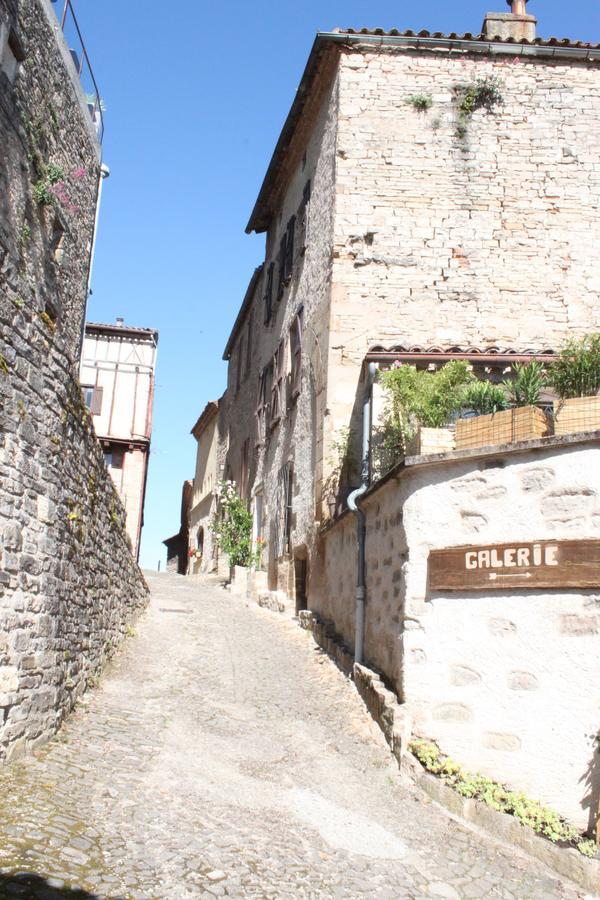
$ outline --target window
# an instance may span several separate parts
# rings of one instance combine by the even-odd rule
[[[291,378],[290,379],[291,398],[292,402],[297,398],[301,390],[301,364],[302,342],[303,318],[303,308],[300,308],[292,324],[290,331]]]
[[[94,390],[94,386],[82,385],[82,393],[84,402],[87,408],[91,410],[93,400]]]
[[[286,283],[291,279],[293,270],[294,254],[294,241],[295,223],[296,217],[292,216],[289,221],[287,226],[285,242],[285,255],[284,276]]]
[[[124,450],[120,448],[115,447],[104,450],[104,458],[108,469],[123,469],[124,454]]]
[[[96,386],[82,385],[82,391],[84,402],[90,411],[92,415],[101,415],[102,404],[103,388]]]
[[[270,371],[271,367],[266,365],[263,369],[259,377],[258,394],[256,414],[257,422],[257,432],[256,443],[259,444],[263,442],[266,436],[266,427],[268,412],[268,407]]]
[[[0,24],[0,69],[5,73],[11,84],[14,83],[19,67],[19,63],[25,59],[25,53],[14,31],[5,25]]]
[[[278,474],[277,497],[277,507],[275,555],[278,559],[290,552],[292,523],[292,498],[293,464],[288,462],[281,467]]]
[[[303,192],[303,199],[298,212],[298,218],[299,232],[298,236],[299,252],[302,256],[305,253],[309,236],[309,214],[311,190],[311,184],[309,180],[305,186]]]
[[[267,272],[266,287],[264,297],[264,324],[268,324],[271,320],[272,314],[273,289],[274,273],[275,264],[271,262],[268,267]]]
[[[274,427],[280,420],[283,410],[283,383],[285,371],[285,354],[284,356],[285,347],[283,339],[279,344],[272,362],[272,370],[273,374],[272,379],[271,396],[270,427]]]
[[[52,234],[49,247],[52,257],[58,265],[62,265],[64,254],[64,245],[63,247],[65,230],[63,224],[57,216],[54,220]]]
[[[279,301],[283,296],[285,286],[285,282],[286,274],[285,276],[286,258],[286,239],[287,233],[284,233],[283,237],[281,238],[279,251],[277,258],[278,274],[277,293],[277,300]]]
[[[240,498],[247,498],[249,475],[249,439],[246,439],[242,447],[241,456],[240,479]]]

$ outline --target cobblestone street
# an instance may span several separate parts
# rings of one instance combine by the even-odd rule
[[[2,803],[0,897],[194,898],[201,897],[576,898],[584,893],[559,881],[537,864],[462,827],[403,780],[376,726],[372,723],[352,685],[294,622],[232,596],[214,582],[200,583],[175,576],[151,576],[152,605],[105,674],[98,689],[90,691],[58,737],[32,758],[16,762],[0,771]]]

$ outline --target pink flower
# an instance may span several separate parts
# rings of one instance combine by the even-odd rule
[[[85,167],[81,166],[73,170],[71,177],[78,180],[82,179],[88,173]]]

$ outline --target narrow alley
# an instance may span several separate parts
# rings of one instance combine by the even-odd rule
[[[539,898],[577,898],[578,890],[562,884],[539,865],[463,828],[400,777],[396,764],[351,684],[296,623],[229,595],[215,580],[201,583],[172,575],[151,576],[152,603],[95,690],[90,691],[56,739],[35,755],[0,769],[2,803],[0,897],[163,898],[232,897]]]

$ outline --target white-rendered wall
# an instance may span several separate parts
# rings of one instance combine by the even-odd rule
[[[430,550],[458,546],[553,539],[600,538],[600,450],[596,444],[534,451],[527,454],[500,454],[492,461],[474,459],[411,467],[370,495],[363,504],[367,514],[367,605],[365,659],[385,673],[413,712],[416,734],[434,739],[464,767],[486,774],[549,804],[584,829],[594,818],[600,793],[600,763],[594,739],[600,728],[600,582],[598,590],[455,592],[427,594],[427,557]],[[337,631],[353,646],[356,557],[356,525],[353,516],[346,516],[323,537],[322,580],[310,598],[311,608],[335,623]]]

